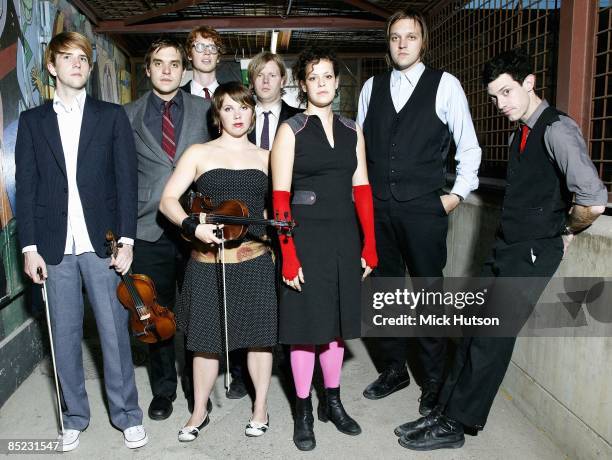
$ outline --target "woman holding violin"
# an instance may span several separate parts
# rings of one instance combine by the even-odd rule
[[[293,440],[299,450],[312,450],[315,446],[311,397],[310,393],[317,345],[325,388],[325,399],[319,405],[318,416],[321,421],[332,421],[339,431],[349,435],[358,435],[362,428],[347,414],[340,399],[340,382],[345,340],[359,337],[361,332],[360,283],[377,264],[374,229],[372,196],[367,174],[363,134],[355,122],[332,113],[332,105],[339,83],[339,64],[333,52],[309,47],[300,54],[293,69],[293,75],[299,87],[299,98],[308,104],[305,112],[294,116],[280,126],[272,150],[273,201],[275,214],[291,219],[291,213],[299,225],[293,235],[281,235],[282,275],[285,285],[280,294],[280,317],[279,330],[280,342],[291,345],[290,360],[296,391],[296,411]],[[364,237],[362,246],[356,214]]]
[[[223,242],[225,248],[220,252],[221,236],[215,230],[223,227],[194,220],[195,216],[188,216],[179,203],[179,198],[194,182],[198,192],[211,199],[213,207],[227,200],[239,200],[246,204],[251,217],[263,218],[267,193],[269,152],[258,148],[247,140],[247,135],[254,122],[254,101],[251,93],[237,81],[219,85],[212,102],[213,119],[221,134],[218,139],[204,144],[193,145],[182,156],[162,195],[160,209],[173,223],[183,228],[183,232],[194,240],[194,247],[186,270],[184,284],[176,306],[177,322],[186,335],[186,347],[193,352],[194,410],[186,425],[179,432],[178,441],[193,441],[210,420],[205,405],[219,372],[219,355],[225,352],[225,324],[227,324],[227,350],[248,348],[247,365],[256,392],[252,416],[245,430],[246,436],[261,436],[268,429],[267,396],[272,370],[272,348],[277,342],[277,306],[274,277],[274,263],[265,237],[266,231],[263,225],[249,225],[244,239]],[[224,319],[224,290],[228,317]]]

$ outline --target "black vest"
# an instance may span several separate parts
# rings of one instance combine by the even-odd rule
[[[566,186],[563,174],[547,153],[544,137],[546,127],[559,119],[560,112],[552,107],[548,107],[541,114],[529,135],[523,153],[519,153],[521,134],[517,132],[510,147],[507,171],[507,183],[502,210],[501,223],[504,240],[509,243],[559,236],[565,222],[570,202],[571,195]]]
[[[388,200],[391,196],[398,201],[407,201],[441,188],[445,185],[446,160],[451,137],[447,127],[437,116],[435,108],[437,91],[443,72],[426,67],[411,96],[399,113],[395,111],[390,91],[390,72],[374,77],[371,96],[363,128],[366,145],[368,174],[374,195],[380,200]]]

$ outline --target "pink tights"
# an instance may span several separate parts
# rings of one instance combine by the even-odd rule
[[[291,345],[291,365],[297,396],[301,398],[309,397],[313,374],[315,359],[315,345]],[[325,388],[336,388],[340,386],[341,369],[343,361],[344,349],[344,342],[340,339],[338,339],[320,347],[319,360],[321,366]]]

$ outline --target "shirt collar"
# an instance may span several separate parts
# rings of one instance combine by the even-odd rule
[[[191,93],[204,96],[205,95],[204,90],[204,86],[203,86],[194,80],[192,80],[191,83]],[[211,97],[216,89],[219,85],[218,81],[216,80],[208,86],[207,87],[210,93]]]
[[[163,111],[166,101],[160,98],[155,92],[151,91],[151,94],[149,100],[155,110],[159,112]],[[171,99],[178,108],[181,109],[183,105],[183,99],[182,92],[179,90],[173,98]]]
[[[266,111],[270,111],[273,116],[278,119],[280,118],[280,114],[282,107],[282,100],[280,100],[270,109]],[[263,114],[264,110],[258,103],[255,108],[256,114],[257,118],[258,117]]]
[[[542,101],[528,119],[524,124],[526,124],[531,130],[534,127],[537,121],[543,112],[548,106],[549,108],[549,104],[544,98]]]
[[[391,75],[391,85],[394,87],[402,81],[402,78],[405,78],[412,87],[415,87],[424,71],[425,71],[425,65],[421,62],[420,62],[406,72],[401,71],[394,68]]]
[[[76,96],[72,102],[72,104],[68,104],[60,98],[56,91],[53,98],[53,107],[56,113],[70,113],[75,109],[79,111],[79,113],[83,113],[86,97],[86,90],[82,89]]]

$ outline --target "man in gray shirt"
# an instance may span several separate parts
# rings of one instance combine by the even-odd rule
[[[511,136],[507,173],[507,183],[499,226],[491,258],[485,263],[481,277],[523,277],[521,286],[505,299],[512,298],[512,315],[526,320],[549,280],[554,274],[575,234],[585,229],[605,210],[608,195],[588,155],[587,147],[577,124],[569,117],[535,95],[535,80],[529,58],[522,50],[512,50],[495,57],[484,66],[483,81],[492,100],[502,114],[510,120],[519,122],[518,131]],[[396,427],[395,432],[402,446],[414,450],[426,450],[461,447],[464,443],[464,432],[483,429],[496,394],[510,362],[516,337],[485,337],[464,337],[458,347],[451,372],[445,382],[436,407],[429,415]],[[488,299],[487,309],[503,309],[503,303]],[[532,278],[527,284],[525,278]]]

